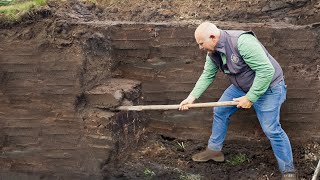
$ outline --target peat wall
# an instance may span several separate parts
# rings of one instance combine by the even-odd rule
[[[39,172],[44,174],[34,177],[39,179],[48,176],[65,176],[69,178],[101,178],[101,173],[108,173],[107,170],[102,171],[102,167],[112,161],[123,149],[132,148],[138,144],[140,135],[146,130],[150,132],[183,139],[206,139],[210,134],[212,113],[210,108],[191,110],[186,112],[172,111],[150,111],[139,114],[122,112],[116,113],[107,109],[123,104],[177,104],[189,94],[202,71],[205,55],[199,51],[192,35],[198,23],[191,22],[169,23],[96,22],[78,23],[74,24],[62,21],[52,22],[48,20],[31,26],[0,30],[0,147],[1,151],[0,164],[2,171],[25,172]],[[287,100],[283,106],[281,116],[281,123],[292,140],[300,140],[319,139],[319,90],[320,86],[319,77],[320,66],[319,47],[319,25],[297,26],[285,24],[245,24],[216,22],[221,29],[234,29],[253,30],[272,55],[277,59],[284,70],[288,91]],[[241,110],[232,118],[228,134],[228,139],[260,139],[264,137],[253,110]],[[200,102],[217,101],[223,91],[229,85],[228,78],[219,73],[218,77],[198,101]],[[143,125],[148,122],[147,128]]]
[[[119,76],[138,80],[142,82],[142,97],[145,104],[169,104],[180,103],[189,94],[202,71],[205,59],[205,54],[201,53],[197,46],[193,36],[197,24],[124,24],[111,27],[110,34],[113,56],[119,63]],[[318,129],[319,125],[319,90],[320,84],[319,79],[320,69],[319,42],[319,28],[316,24],[307,26],[295,26],[287,24],[266,24],[262,23],[248,24],[217,22],[216,24],[222,29],[230,29],[251,30],[255,32],[258,38],[278,61],[284,70],[285,80],[288,87],[287,101],[283,104],[281,114],[281,124],[292,139],[299,140],[305,140],[319,137]],[[151,131],[181,138],[201,138],[205,139],[210,135],[212,114],[211,108],[192,110],[187,112],[171,111],[154,111],[146,112],[149,116]],[[252,138],[259,139],[264,137],[253,110],[240,110],[232,118],[228,134],[228,138]],[[204,102],[217,101],[224,90],[229,84],[229,80],[220,71],[218,77],[197,102]]]

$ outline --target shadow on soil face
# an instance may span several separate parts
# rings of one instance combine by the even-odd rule
[[[226,141],[223,151],[225,152],[226,161],[222,163],[211,161],[204,163],[197,163],[192,161],[191,156],[196,153],[200,152],[206,148],[206,142],[200,142],[192,140],[182,140],[169,137],[165,137],[160,135],[146,135],[145,140],[137,150],[130,152],[126,152],[122,154],[118,161],[108,165],[108,171],[110,176],[106,176],[105,179],[183,179],[187,180],[210,179],[241,179],[245,180],[250,179],[279,179],[281,178],[273,152],[269,142],[263,141]],[[311,179],[316,163],[316,158],[308,157],[313,155],[318,156],[320,152],[319,144],[314,143],[302,147],[302,144],[293,145],[293,149],[296,167],[298,169],[300,179]]]

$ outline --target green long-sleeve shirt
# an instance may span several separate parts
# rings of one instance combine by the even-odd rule
[[[274,74],[275,70],[259,42],[253,35],[249,34],[242,34],[238,40],[238,48],[239,52],[243,59],[254,72],[255,70],[255,77],[252,85],[249,91],[247,92],[246,97],[252,102],[256,102],[259,98],[259,97],[263,95],[270,85],[272,78]],[[205,64],[203,72],[197,82],[195,86],[190,94],[196,98],[199,98],[208,87],[214,80],[219,68],[212,61],[208,55],[207,55]],[[224,53],[220,53],[223,63],[226,64],[226,57]]]

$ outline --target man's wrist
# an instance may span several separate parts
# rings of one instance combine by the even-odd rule
[[[192,101],[195,101],[196,99],[192,94],[188,94],[190,95],[186,98]]]
[[[250,96],[246,95],[245,96],[248,100],[249,101],[252,103],[253,103],[257,100],[254,100],[254,98]]]

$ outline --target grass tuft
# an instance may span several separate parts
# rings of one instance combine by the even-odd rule
[[[32,0],[20,2],[13,0],[0,0],[0,5],[3,4],[7,4],[0,7],[0,18],[1,16],[4,17],[4,18],[12,21],[16,21],[19,20],[20,17],[26,13],[27,13],[33,8],[35,8],[43,5],[48,1],[46,0]]]
[[[15,1],[13,0],[0,0],[0,6],[6,6],[11,4]]]
[[[245,154],[239,153],[241,154],[238,154],[234,156],[229,160],[225,161],[228,162],[226,163],[232,166],[235,166],[240,165],[251,161],[250,160]]]
[[[204,179],[204,177],[198,174],[182,173],[184,174],[180,174],[179,179],[182,180],[200,180]]]
[[[150,168],[145,168],[144,173],[145,178],[147,179],[151,179],[155,176],[156,176],[155,172],[149,169]]]
[[[184,142],[179,142],[177,141],[178,148],[176,148],[180,151],[185,151],[186,146],[185,146]]]

